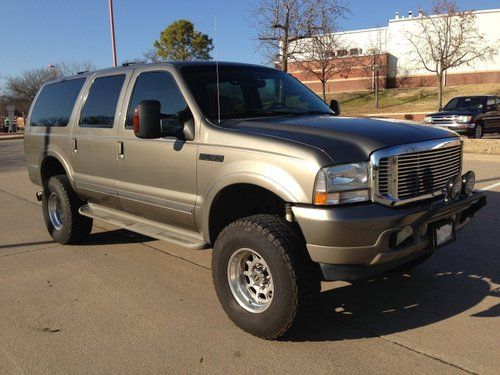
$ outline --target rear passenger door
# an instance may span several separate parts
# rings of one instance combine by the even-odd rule
[[[166,117],[192,121],[192,115],[188,105],[169,67],[152,66],[147,68],[136,69],[127,90],[129,99],[124,105],[122,111],[127,115],[118,130],[120,154],[117,161],[118,181],[118,191],[124,211],[159,222],[191,230],[194,228],[194,209],[196,197],[196,171],[197,143],[193,141],[182,141],[172,137],[156,139],[140,139],[135,136],[133,129],[133,111],[142,100],[158,100],[161,104],[161,113]]]
[[[73,132],[71,141],[73,164],[75,176],[75,183],[78,193],[86,200],[92,203],[97,203],[108,207],[119,208],[119,202],[116,183],[117,176],[116,169],[116,124],[120,115],[119,110],[128,78],[129,73],[122,71],[115,74],[98,74],[93,77],[84,95],[80,110],[79,120]]]

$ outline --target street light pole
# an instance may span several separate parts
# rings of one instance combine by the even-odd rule
[[[117,65],[116,47],[115,42],[114,20],[113,7],[113,2],[112,0],[108,0],[109,8],[110,27],[111,35],[112,52],[113,58],[113,66],[116,67]]]

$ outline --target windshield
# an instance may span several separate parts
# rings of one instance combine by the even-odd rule
[[[461,97],[459,98],[455,98],[451,100],[444,108],[445,111],[458,110],[475,110],[482,109],[486,103],[486,97]]]
[[[218,105],[220,105],[220,119],[289,115],[318,114],[333,114],[329,107],[317,96],[294,78],[283,72],[268,68],[220,65],[219,67],[219,100],[217,100],[217,79],[216,66],[212,65],[183,67],[181,70],[184,78],[200,108],[207,118],[215,121],[218,117]]]

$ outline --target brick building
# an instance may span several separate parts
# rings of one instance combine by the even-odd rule
[[[346,47],[332,53],[332,60],[342,59],[348,69],[336,73],[326,84],[326,92],[361,90],[370,89],[374,83],[374,75],[370,65],[376,54],[379,74],[379,87],[385,88],[398,87],[432,86],[436,85],[436,76],[422,67],[415,60],[407,35],[418,29],[419,15],[414,16],[410,11],[406,17],[400,16],[396,13],[395,17],[389,20],[387,26],[375,28],[342,32],[336,34]],[[470,66],[463,66],[451,69],[447,73],[445,79],[445,85],[453,85],[487,83],[500,83],[500,48],[490,61],[476,61]],[[500,47],[500,14],[500,9],[475,11],[477,25],[480,32],[484,34],[486,42]],[[321,93],[321,83],[315,75],[307,74],[298,63],[290,63],[288,71],[316,92]],[[298,56],[298,58],[307,61],[307,56]],[[303,39],[297,43],[307,43],[308,39]]]

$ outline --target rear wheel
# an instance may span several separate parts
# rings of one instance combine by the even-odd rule
[[[290,224],[284,219],[269,215],[255,215],[234,222],[226,227],[219,236],[215,244],[212,262],[212,272],[214,284],[221,305],[232,321],[240,328],[256,336],[268,339],[277,339],[286,334],[312,311],[316,299],[320,291],[319,268],[308,257],[304,243]]]
[[[83,216],[79,214],[78,210],[85,202],[79,199],[73,190],[66,175],[57,175],[48,179],[44,185],[42,204],[43,212],[46,226],[53,239],[62,244],[73,244],[81,242],[87,239],[91,231],[93,222],[92,219]]]

